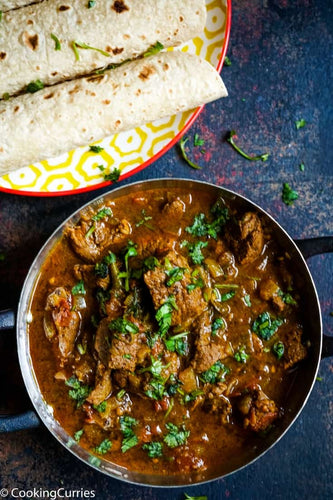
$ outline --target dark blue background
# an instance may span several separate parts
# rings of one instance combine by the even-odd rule
[[[202,166],[202,170],[193,170],[181,160],[177,146],[151,166],[122,183],[157,177],[188,177],[210,181],[230,188],[251,198],[274,216],[295,239],[333,234],[332,213],[333,175],[333,116],[332,109],[333,83],[333,4],[331,0],[233,0],[233,16],[230,47],[227,53],[233,65],[223,68],[222,75],[229,91],[229,97],[207,106],[188,134],[191,139],[196,132],[205,139],[206,155],[197,154],[195,158]],[[228,499],[327,499],[333,497],[333,361],[327,359],[321,362],[320,377],[301,416],[283,439],[259,461],[230,477],[201,486],[165,490],[131,486],[106,477],[84,465],[64,450],[44,427],[0,436],[0,488],[39,488],[94,489],[98,499],[125,500],[184,499],[184,491],[193,495],[208,495],[209,500]],[[104,191],[100,191],[76,196],[42,199],[0,194],[0,249],[6,256],[0,264],[0,308],[16,306],[24,276],[42,244],[63,219],[75,209]],[[29,407],[18,371],[15,356],[15,340],[7,336],[1,339],[0,388],[1,408],[12,405],[18,408]],[[309,263],[321,301],[325,334],[333,334],[332,272],[333,268],[333,255],[313,257]],[[225,140],[226,132],[232,129],[238,131],[238,143],[249,153],[270,152],[268,162],[250,162],[237,155]],[[288,182],[299,194],[299,200],[290,208],[281,202],[282,182]],[[295,121],[303,118],[308,122],[304,128],[296,130]],[[298,167],[302,161],[306,167],[303,173]]]

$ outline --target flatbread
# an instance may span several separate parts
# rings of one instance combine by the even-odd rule
[[[178,45],[192,38],[203,31],[206,20],[205,0],[184,0],[180,1],[160,0],[97,0],[95,6],[88,10],[88,0],[45,0],[44,2],[3,13],[0,32],[0,99],[5,94],[13,95],[24,90],[31,81],[39,80],[46,85],[50,85],[84,75],[111,63],[117,64],[129,59],[133,59],[144,53],[158,41],[166,47]],[[94,49],[77,49],[78,57],[73,50],[73,42],[80,42],[105,52],[108,56]],[[51,35],[60,41],[61,50],[56,50],[56,41]]]
[[[196,56],[180,51],[160,52],[156,55],[127,63],[113,70],[107,70],[104,74],[85,77],[43,89],[33,94],[25,94],[0,103],[0,175],[4,174],[43,159],[50,158],[80,146],[86,145],[118,132],[131,129],[137,126],[190,109],[227,95],[227,91],[217,71],[206,61]]]
[[[37,3],[42,1],[44,0],[0,0],[0,11],[5,12],[14,9],[22,7],[33,3]]]

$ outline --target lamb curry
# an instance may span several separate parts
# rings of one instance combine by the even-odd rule
[[[106,199],[97,207],[88,207],[75,224],[70,224],[43,264],[31,304],[32,322],[29,326],[31,357],[41,392],[47,403],[53,407],[55,417],[72,438],[95,456],[135,471],[167,475],[210,471],[233,460],[251,442],[254,446],[277,425],[283,414],[286,390],[298,365],[308,354],[303,335],[300,296],[293,278],[288,257],[275,241],[272,229],[255,211],[246,212],[232,200],[212,199],[209,192],[179,188],[159,188]]]

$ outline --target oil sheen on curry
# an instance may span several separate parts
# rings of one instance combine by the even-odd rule
[[[288,257],[275,242],[269,226],[256,212],[244,212],[235,202],[212,198],[206,191],[186,191],[182,188],[166,188],[139,192],[114,199],[106,199],[97,207],[86,209],[77,224],[68,226],[43,265],[31,306],[33,320],[29,328],[32,360],[40,388],[47,403],[53,407],[55,417],[73,439],[95,456],[135,471],[160,474],[198,473],[205,474],[234,460],[250,444],[263,440],[283,416],[285,396],[293,373],[307,352],[302,335],[300,297],[289,269]]]

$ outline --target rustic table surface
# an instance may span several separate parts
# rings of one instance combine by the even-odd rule
[[[229,91],[229,98],[207,105],[188,134],[192,138],[196,132],[205,139],[206,154],[194,158],[203,165],[201,170],[192,170],[181,158],[178,147],[174,147],[154,164],[122,183],[158,177],[185,177],[204,180],[228,187],[247,196],[274,216],[295,239],[333,234],[332,213],[333,178],[333,118],[332,107],[333,85],[333,4],[331,0],[233,0],[232,29],[228,55],[232,64],[223,68],[222,76]],[[228,499],[333,499],[333,360],[326,359],[321,362],[318,380],[301,415],[283,439],[260,460],[231,476],[206,484],[186,488],[164,489],[139,487],[108,478],[85,465],[64,450],[44,427],[0,435],[0,496],[4,488],[35,489],[95,490],[97,499],[125,500],[184,499],[184,491],[192,496],[207,495],[209,500]],[[104,191],[99,191],[74,196],[51,198],[37,198],[0,194],[0,252],[4,258],[0,263],[0,308],[15,307],[25,275],[40,247],[57,226],[76,209]],[[0,407],[22,411],[30,407],[20,375],[15,353],[15,335],[8,334],[0,339]],[[333,335],[333,291],[332,286],[333,254],[312,257],[308,262],[317,287],[322,307],[324,332]],[[239,144],[250,153],[271,153],[268,162],[251,162],[238,155],[224,139],[231,128],[237,131]],[[282,184],[287,181],[299,193],[299,198],[291,208],[281,201]],[[303,118],[307,124],[298,131],[294,122]],[[32,498],[40,498],[36,490]]]

